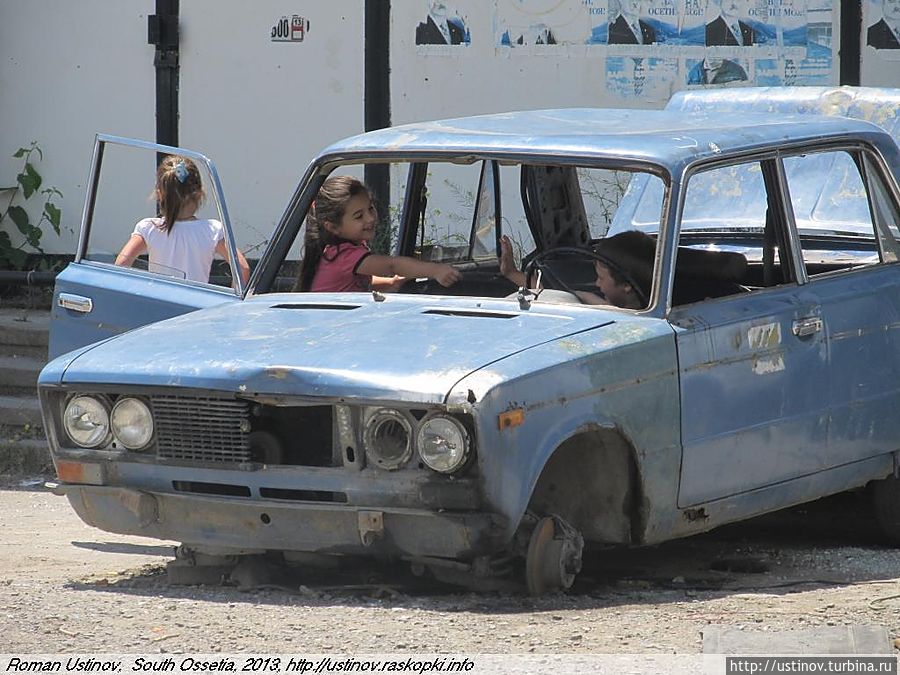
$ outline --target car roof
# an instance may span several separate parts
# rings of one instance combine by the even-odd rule
[[[430,156],[471,152],[529,156],[584,157],[613,157],[673,166],[705,156],[782,144],[788,141],[854,134],[878,132],[878,127],[859,120],[802,114],[764,113],[722,114],[717,111],[688,110],[684,111],[585,108],[520,111],[408,124],[374,131],[342,140],[326,148],[319,156],[324,162],[339,157],[375,153]]]
[[[763,113],[777,117],[782,114],[815,116],[826,114],[836,119],[853,118],[876,122],[897,140],[900,130],[900,89],[844,87],[774,87],[694,90],[678,92],[667,104],[670,111],[712,113],[720,117],[743,120],[754,114]],[[800,166],[794,166],[789,180],[795,219],[800,230],[872,236],[871,218],[864,200],[848,198],[861,190],[858,172],[847,171],[847,164],[831,153],[824,153],[816,157],[810,157]],[[741,231],[747,224],[740,217],[741,208],[756,209],[765,199],[765,189],[758,177],[751,179],[752,172],[733,176],[740,184],[741,199],[735,201],[723,223],[720,200],[714,198],[715,187],[709,184],[710,198],[704,208],[703,198],[695,200],[693,224],[682,221],[682,228]],[[653,205],[661,197],[643,193],[647,179],[633,183],[621,201],[610,231],[614,232],[634,228],[655,231],[657,226],[640,223],[634,217],[643,202]],[[843,195],[835,202],[834,195]]]
[[[723,89],[710,88],[680,91],[674,94],[666,106],[667,110],[731,113],[796,113],[838,116],[869,121],[885,129],[900,144],[900,88],[854,87],[803,87],[751,87]]]

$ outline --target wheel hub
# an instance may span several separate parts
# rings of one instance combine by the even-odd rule
[[[582,536],[559,516],[549,516],[540,519],[531,534],[526,559],[526,583],[530,594],[535,596],[550,592],[566,590],[571,587],[580,569],[584,542]]]

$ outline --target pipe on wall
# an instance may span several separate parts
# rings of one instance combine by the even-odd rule
[[[165,145],[178,146],[179,61],[180,34],[179,29],[179,0],[156,0],[156,14],[148,16],[148,43],[155,45],[154,66],[156,70],[156,142]],[[161,155],[157,161],[163,160]]]
[[[0,284],[19,286],[36,286],[51,285],[54,283],[57,273],[46,271],[11,271],[5,270],[0,272]]]
[[[365,132],[391,126],[389,49],[390,45],[390,15],[391,9],[389,0],[365,0],[364,82],[364,114]],[[390,177],[387,165],[367,165],[363,168],[365,181],[374,192],[379,213],[379,224],[373,248],[380,252],[387,252],[390,244],[389,217],[387,208],[390,203]]]
[[[839,67],[840,85],[848,85],[859,86],[861,81],[861,49],[862,15],[860,0],[840,0],[840,36]]]

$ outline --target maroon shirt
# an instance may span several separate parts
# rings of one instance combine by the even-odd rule
[[[370,254],[370,250],[365,242],[357,244],[347,241],[343,241],[337,244],[326,245],[315,274],[310,288],[311,292],[351,292],[368,291],[371,281],[371,275],[363,275],[356,272],[359,265],[366,256]]]

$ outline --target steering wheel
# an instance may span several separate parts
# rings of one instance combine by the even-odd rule
[[[604,259],[589,249],[576,247],[557,247],[537,254],[528,262],[523,270],[526,280],[531,279],[535,273],[540,272],[542,285],[545,288],[564,291],[577,296],[576,290],[587,290],[599,295],[599,290],[594,283],[580,283],[568,282],[563,279],[559,271],[560,264],[566,262],[571,263],[575,257],[580,262],[589,262],[592,270],[595,262],[605,263]],[[557,262],[556,268],[550,263]],[[560,259],[554,261],[554,257]]]

